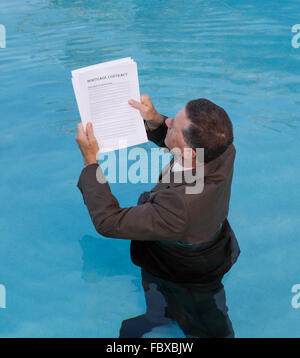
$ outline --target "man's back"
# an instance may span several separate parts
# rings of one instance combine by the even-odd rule
[[[230,236],[232,231],[227,220],[235,155],[235,149],[232,143],[225,152],[215,160],[205,164],[204,169],[204,184],[202,192],[193,194],[186,194],[186,186],[194,186],[197,179],[196,168],[190,170],[190,177],[194,178],[194,182],[186,182],[187,171],[182,172],[181,179],[175,182],[175,175],[172,171],[173,158],[167,173],[170,182],[164,182],[164,176],[160,175],[158,184],[151,190],[140,205],[155,202],[156,196],[161,196],[160,204],[169,207],[172,212],[172,218],[177,217],[182,224],[173,238],[171,231],[168,240],[150,241],[139,241],[135,240],[131,242],[131,257],[133,262],[155,275],[186,286],[191,283],[199,283],[203,289],[210,289],[219,285],[222,277],[229,270],[233,263],[231,257]],[[158,145],[163,146],[166,130],[164,122],[157,130],[147,132],[148,138]],[[164,220],[168,221],[167,212]],[[233,254],[238,256],[238,251]]]

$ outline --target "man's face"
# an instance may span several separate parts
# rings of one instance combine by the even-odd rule
[[[165,122],[168,128],[167,134],[165,138],[165,143],[167,147],[171,150],[174,148],[179,148],[183,154],[183,152],[185,147],[189,147],[188,146],[185,142],[183,137],[182,130],[188,128],[191,123],[191,121],[187,118],[185,108],[184,106],[176,115],[174,118],[167,118]]]

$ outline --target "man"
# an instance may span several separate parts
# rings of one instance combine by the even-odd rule
[[[98,144],[94,136],[91,123],[87,124],[86,134],[79,123],[76,139],[84,159],[84,168],[79,178],[78,185],[95,227],[101,235],[113,238],[131,239],[131,256],[133,263],[141,267],[142,283],[145,293],[147,309],[145,314],[122,321],[119,337],[140,337],[154,327],[176,320],[187,337],[234,337],[234,332],[227,311],[225,292],[221,280],[235,262],[240,252],[235,236],[227,220],[235,154],[231,121],[223,109],[210,101],[203,99],[191,100],[172,119],[158,114],[148,95],[141,95],[141,103],[130,99],[129,104],[140,111],[146,126],[148,138],[159,146],[174,149],[180,149],[171,161],[171,169],[167,171],[170,181],[164,182],[166,171],[163,171],[156,186],[149,192],[142,193],[136,207],[121,208],[116,198],[112,195],[108,183],[98,182],[97,175],[104,175],[97,161]],[[197,168],[204,165],[204,185],[202,191],[187,195],[186,188],[193,186],[192,182],[185,180],[185,174],[193,174],[197,181]],[[200,163],[196,148],[204,148],[204,163]],[[181,182],[174,179],[178,172],[181,176]]]

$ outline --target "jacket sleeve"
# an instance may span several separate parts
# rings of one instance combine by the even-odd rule
[[[164,145],[164,140],[166,136],[167,132],[168,129],[166,123],[165,125],[165,121],[168,117],[167,116],[163,116],[164,118],[164,120],[162,124],[157,129],[153,130],[149,130],[147,131],[147,135],[148,139],[156,144],[161,147],[166,147],[165,143]]]
[[[104,177],[101,167],[97,164],[91,164],[84,168],[82,171],[77,185],[83,196],[84,203],[87,207],[93,223],[97,232],[106,237],[127,239],[145,241],[154,240],[179,240],[184,234],[187,224],[187,215],[184,202],[180,195],[174,190],[170,188],[156,192],[151,200],[141,205],[130,207],[120,208],[118,201],[112,193],[107,182],[103,183],[98,181],[99,175]]]

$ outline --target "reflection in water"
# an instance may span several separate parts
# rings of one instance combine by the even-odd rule
[[[102,255],[102,246],[104,246],[100,239],[87,235],[86,235],[79,241],[82,251],[82,258],[83,262],[82,273],[82,279],[87,282],[99,282],[102,276],[107,274],[110,266],[106,260],[111,256]]]
[[[121,254],[124,246],[120,245],[120,240],[115,240],[99,237],[95,237],[85,234],[79,242],[82,252],[83,267],[82,268],[82,279],[88,283],[99,282],[104,277],[115,276],[115,267],[116,261],[122,268],[123,275],[130,274],[130,270],[128,267],[129,259],[124,255]]]

